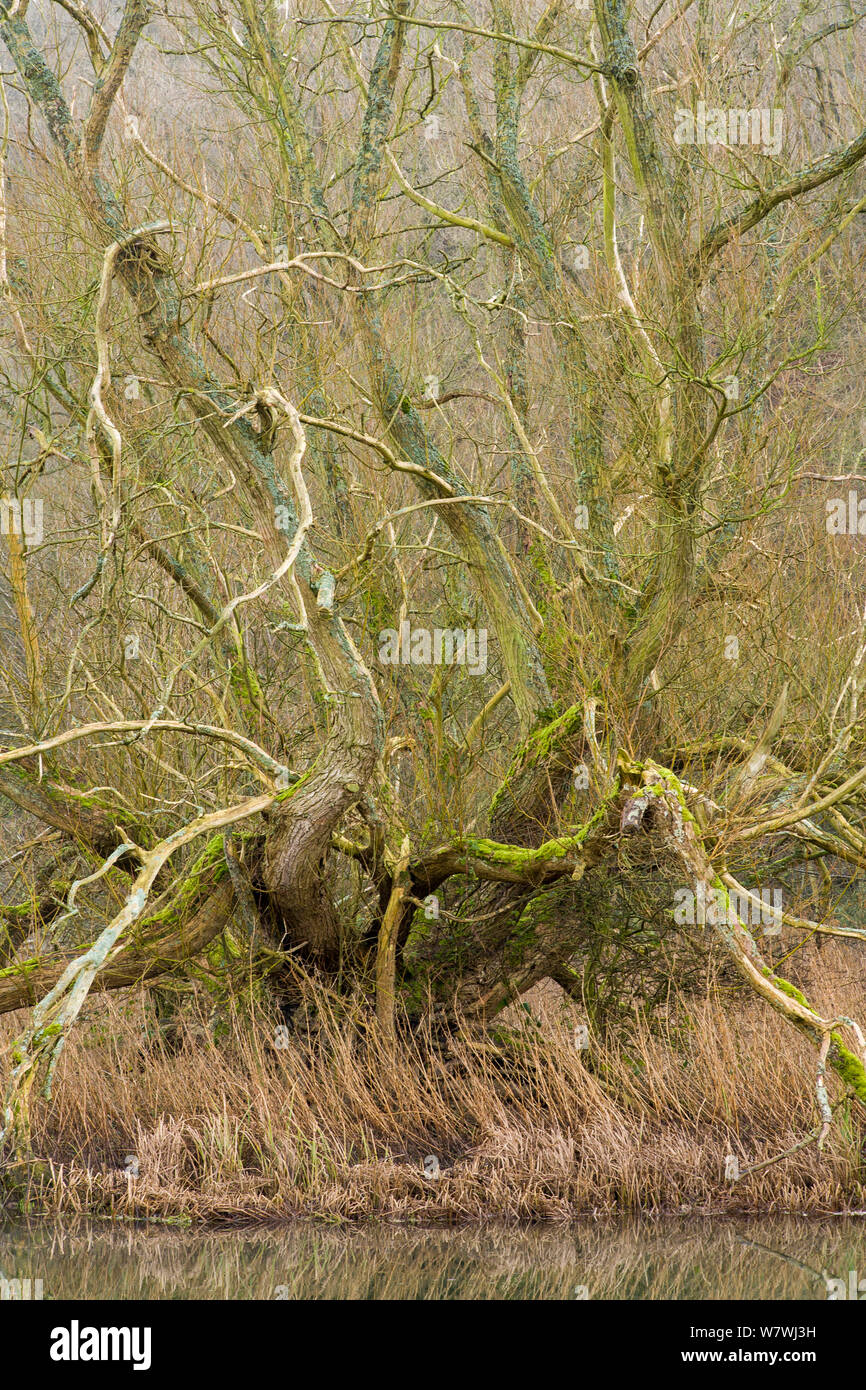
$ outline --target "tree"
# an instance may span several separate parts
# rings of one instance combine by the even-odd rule
[[[829,1119],[824,1061],[866,1102],[866,1043],[856,1021],[820,1015],[759,946],[750,909],[784,863],[865,864],[863,740],[857,716],[866,616],[854,577],[854,548],[829,537],[818,481],[849,486],[825,461],[857,449],[847,407],[855,398],[866,130],[850,86],[861,17],[847,6],[816,30],[808,6],[774,2],[774,50],[761,23],[698,2],[644,16],[617,0],[576,9],[554,0],[519,26],[510,6],[312,6],[126,2],[116,25],[67,0],[37,10],[0,0],[0,36],[15,68],[6,109],[7,210],[0,220],[0,278],[5,306],[9,593],[16,613],[0,791],[90,864],[7,909],[0,1010],[35,1005],[7,1093],[7,1130],[26,1126],[26,1092],[45,1060],[52,1066],[89,990],[122,987],[166,973],[230,928],[267,953],[275,987],[290,1001],[298,969],[377,998],[380,1027],[393,1032],[397,999],[409,1018],[486,1020],[545,977],[585,1000],[630,920],[621,885],[653,886],[657,913],[670,920],[677,889],[713,896],[708,922],[749,986],[815,1042],[822,1121]],[[80,890],[105,924],[73,949],[64,934]],[[786,909],[786,932],[861,935]],[[44,538],[25,525],[39,503],[50,517]]]

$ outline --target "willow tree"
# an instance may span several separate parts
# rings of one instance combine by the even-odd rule
[[[0,0],[0,38],[6,50],[5,198],[0,217],[8,609],[0,793],[57,834],[28,901],[5,904],[0,1011],[33,1006],[7,1090],[7,1127],[26,1118],[24,1099],[44,1063],[50,1070],[89,991],[133,986],[170,973],[220,939],[244,940],[289,1004],[300,974],[369,997],[387,1034],[400,1018],[485,1023],[540,980],[553,979],[584,1003],[633,920],[627,889],[653,887],[653,911],[670,922],[677,885],[714,896],[708,924],[751,988],[815,1043],[821,1119],[828,1119],[825,1062],[866,1102],[865,1040],[855,1020],[824,1016],[783,976],[745,911],[784,863],[866,865],[864,740],[858,710],[866,629],[852,543],[828,533],[824,498],[856,478],[856,400],[866,132],[854,85],[861,17],[844,4],[817,27],[809,4],[774,0],[759,22],[713,0],[638,9],[618,0],[513,10],[509,3],[360,5],[127,1],[113,18],[80,3]],[[862,933],[785,909],[785,936]]]

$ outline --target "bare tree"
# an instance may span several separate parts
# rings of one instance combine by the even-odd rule
[[[393,1032],[395,1011],[485,1021],[545,977],[583,998],[607,958],[596,947],[628,936],[628,887],[654,889],[654,912],[669,921],[679,889],[712,904],[703,917],[750,987],[815,1043],[821,1123],[829,1119],[824,1062],[866,1103],[866,1044],[857,1022],[819,1013],[759,945],[751,907],[790,864],[866,865],[863,740],[859,712],[866,625],[855,547],[824,524],[837,500],[856,478],[866,128],[854,81],[862,16],[843,3],[816,29],[810,6],[774,0],[761,24],[722,4],[534,6],[518,22],[510,4],[361,6],[127,1],[117,24],[84,4],[0,2],[0,36],[10,57],[0,231],[9,621],[0,792],[89,860],[88,872],[7,909],[0,1011],[35,1005],[8,1088],[6,1130],[26,1126],[25,1096],[43,1060],[51,1067],[89,990],[122,987],[168,972],[229,927],[280,957],[279,986],[289,998],[298,969],[376,997],[381,1027]],[[104,923],[82,951],[62,935],[80,892]],[[788,907],[778,917],[790,939],[833,932],[863,936]]]

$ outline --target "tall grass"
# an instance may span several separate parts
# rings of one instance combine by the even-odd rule
[[[532,1017],[516,1009],[492,1042],[463,1031],[446,1049],[423,1033],[386,1046],[363,1006],[315,998],[316,1032],[289,1034],[277,1048],[273,1021],[238,1014],[221,1040],[189,1011],[171,1050],[154,1037],[146,999],[96,998],[58,1068],[52,1100],[33,1104],[33,1164],[4,1170],[6,1202],[12,1210],[256,1222],[311,1216],[337,1221],[371,1218],[432,1222],[567,1220],[580,1213],[781,1211],[817,1213],[864,1207],[861,1116],[839,1089],[833,1131],[822,1153],[812,1143],[781,1159],[816,1127],[813,1053],[783,1022],[753,1003],[708,993],[706,999],[676,1001],[662,1027],[637,1018],[626,1035],[576,1051],[572,1020],[542,1001]],[[842,1008],[863,992],[845,953],[834,944],[821,955],[822,976]],[[726,1154],[736,1154],[741,1168],[781,1158],[735,1184],[724,1178]],[[422,1160],[432,1152],[440,1159],[441,1178],[430,1180]],[[3,1042],[6,1061],[14,1026],[6,1019]]]

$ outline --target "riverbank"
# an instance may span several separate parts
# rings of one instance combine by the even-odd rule
[[[384,1046],[368,1013],[319,1001],[314,1035],[276,1028],[271,1020],[236,1015],[228,1027],[185,1010],[168,1043],[156,1035],[145,997],[93,999],[58,1068],[52,1100],[33,1100],[32,1162],[5,1166],[1,1180],[6,1214],[95,1215],[205,1223],[271,1223],[310,1217],[331,1222],[378,1220],[432,1223],[569,1221],[578,1215],[624,1213],[835,1213],[866,1208],[862,1114],[836,1085],[834,1126],[822,1152],[816,1146],[815,1057],[781,1019],[735,995],[678,1003],[661,1027],[637,1020],[620,1037],[581,1049],[571,1013],[546,1006],[513,1011],[509,1026],[493,1041],[460,1035],[447,1053],[422,1036]],[[821,970],[837,1000],[861,991],[842,952],[835,972],[825,949]],[[6,1019],[3,1038],[5,1067],[16,1020]],[[439,1176],[427,1176],[426,1156],[437,1158]],[[732,1182],[730,1156],[742,1175]]]

